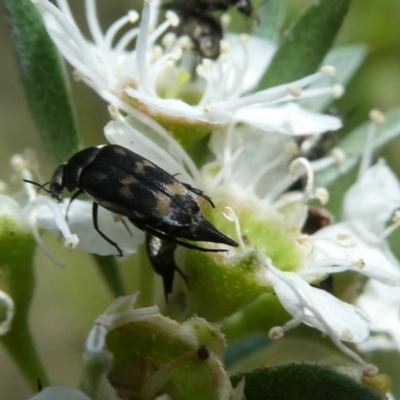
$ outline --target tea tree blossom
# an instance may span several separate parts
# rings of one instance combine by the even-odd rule
[[[228,35],[222,46],[224,50],[217,62],[206,59],[199,61],[196,55],[190,51],[190,44],[187,37],[178,38],[167,30],[180,22],[173,12],[166,12],[166,20],[156,27],[159,3],[155,0],[144,2],[139,25],[129,29],[116,41],[117,36],[123,29],[139,20],[139,16],[134,10],[114,22],[104,34],[97,20],[95,0],[85,0],[85,11],[93,42],[86,39],[79,30],[66,0],[58,1],[58,8],[47,0],[40,0],[43,16],[48,32],[65,58],[76,68],[75,77],[83,80],[106,100],[154,128],[154,121],[147,118],[145,113],[173,132],[183,124],[188,124],[192,132],[205,133],[219,125],[227,123],[232,120],[258,126],[261,130],[282,132],[290,134],[312,134],[340,128],[341,123],[338,118],[308,111],[291,102],[296,99],[323,95],[328,93],[340,95],[341,91],[333,83],[319,89],[301,90],[324,76],[334,74],[334,69],[325,66],[320,72],[291,83],[253,93],[248,93],[257,85],[275,50],[275,45],[265,40],[255,37]],[[136,42],[134,49],[130,49],[132,42]]]
[[[95,322],[86,340],[83,360],[84,370],[79,391],[61,387],[48,388],[35,397],[40,400],[56,396],[113,400],[130,397],[152,400],[160,395],[174,400],[187,399],[195,387],[201,398],[243,400],[245,381],[234,389],[223,364],[226,342],[219,326],[229,317],[246,312],[246,305],[266,294],[276,302],[279,318],[270,315],[268,304],[263,307],[260,329],[272,339],[280,339],[288,331],[304,324],[320,331],[355,364],[358,377],[376,377],[377,368],[366,363],[361,355],[345,344],[367,344],[371,329],[390,333],[392,341],[399,341],[395,322],[398,304],[372,304],[371,295],[381,294],[383,284],[389,286],[397,300],[400,283],[399,267],[388,247],[386,238],[399,224],[397,209],[400,198],[400,187],[392,172],[382,161],[372,166],[374,126],[380,121],[375,112],[362,161],[358,178],[343,200],[343,219],[313,233],[304,232],[311,201],[326,205],[329,199],[328,189],[315,185],[315,174],[328,167],[341,165],[346,156],[338,147],[317,160],[308,160],[296,136],[311,135],[313,140],[325,132],[338,130],[342,125],[339,118],[305,108],[307,99],[340,97],[344,89],[334,81],[335,67],[325,65],[318,72],[291,82],[262,90],[256,89],[276,50],[275,44],[256,36],[225,34],[218,60],[199,59],[187,37],[177,37],[173,30],[180,22],[177,14],[165,11],[165,20],[159,21],[160,3],[154,0],[144,2],[141,12],[129,11],[103,32],[98,21],[95,0],[85,0],[84,6],[91,39],[83,35],[73,17],[67,0],[57,0],[55,5],[47,0],[36,0],[47,31],[63,56],[75,68],[74,76],[91,87],[108,103],[112,119],[103,130],[109,143],[121,145],[145,157],[183,182],[194,186],[212,198],[215,207],[199,199],[202,214],[219,230],[239,243],[238,248],[227,248],[217,243],[199,243],[216,252],[193,251],[178,245],[172,260],[186,275],[188,286],[178,275],[164,311],[174,319],[160,314],[152,278],[137,283],[148,307],[134,308],[138,293],[115,300]],[[38,229],[50,230],[61,237],[67,250],[81,249],[93,254],[112,255],[117,250],[104,240],[93,227],[92,200],[53,199],[32,155],[13,156],[12,165],[23,186],[23,193],[16,197],[0,196],[0,205],[11,205],[25,222],[27,231],[47,253]],[[145,276],[148,261],[141,257],[144,243],[144,233],[130,225],[128,231],[123,218],[100,208],[99,225],[102,231],[119,245],[124,255],[139,252],[133,263]],[[328,276],[347,271],[357,272],[352,284],[366,281],[362,295],[351,287],[352,297],[343,299],[317,286]],[[0,288],[0,301],[8,309],[0,325],[0,335],[10,333],[17,299]],[[197,141],[208,138],[207,162],[199,161]],[[292,190],[293,183],[301,178],[304,184],[301,190]],[[386,228],[386,222],[394,212],[394,223]],[[388,306],[387,319],[374,314],[383,313]],[[221,18],[226,29],[226,17]]]

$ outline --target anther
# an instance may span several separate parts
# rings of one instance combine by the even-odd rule
[[[76,234],[72,234],[69,238],[66,239],[63,245],[63,246],[67,251],[71,251],[75,249],[79,243],[79,239],[77,235]]]
[[[334,158],[337,164],[343,164],[346,159],[346,155],[344,151],[341,149],[337,147],[336,147],[331,150],[331,154]]]
[[[178,40],[178,46],[182,48],[183,49],[188,49],[192,48],[193,44],[193,43],[189,36],[185,35],[181,36],[180,36]]]
[[[134,10],[130,10],[127,14],[129,18],[129,20],[132,24],[136,23],[139,19],[139,14],[138,12]]]
[[[12,167],[16,172],[20,172],[24,169],[26,168],[25,160],[21,154],[16,154],[12,156],[10,160],[10,164]]]
[[[372,377],[377,375],[379,371],[378,367],[372,364],[366,364],[364,367],[363,371],[363,375],[366,376]]]
[[[207,103],[208,104],[205,104],[203,108],[204,112],[209,112],[213,109],[212,108],[211,104]]]
[[[360,259],[353,262],[352,265],[352,266],[356,268],[361,269],[365,267],[365,262],[361,257]]]
[[[174,27],[178,26],[180,22],[180,20],[177,14],[169,10],[169,11],[166,12],[166,19],[168,19],[171,25]]]
[[[298,155],[300,150],[299,151],[299,147],[294,141],[290,141],[284,144],[284,150],[288,152],[290,154],[294,156]]]
[[[382,112],[376,109],[372,109],[369,113],[369,117],[371,121],[377,124],[381,124],[385,121],[385,117]]]
[[[230,24],[231,20],[231,16],[230,18],[229,14],[225,13],[221,15],[220,20],[221,23],[223,27],[227,27]]]
[[[205,78],[207,74],[206,75],[206,70],[204,66],[205,65],[197,65],[196,70],[197,75],[202,78]]]
[[[334,99],[338,99],[342,97],[345,91],[344,86],[340,84],[335,84],[333,87],[333,95]]]
[[[335,76],[336,74],[336,68],[333,66],[328,65],[321,67],[320,71],[329,76]]]
[[[288,92],[294,97],[300,97],[302,92],[301,88],[295,85],[288,85],[287,88]]]
[[[329,194],[328,190],[322,187],[320,187],[315,189],[315,195],[322,205],[326,205],[328,203],[329,199]]]
[[[154,46],[153,51],[152,49],[151,57],[152,61],[155,61],[159,59],[163,54],[163,48],[162,50],[161,46]]]
[[[272,328],[271,328],[268,335],[271,340],[276,340],[282,338],[284,335],[284,331],[282,327],[280,326],[276,326]]]
[[[220,43],[220,52],[223,53],[227,53],[231,51],[232,47],[231,43],[229,41],[225,40],[221,40]]]
[[[171,56],[172,60],[177,61],[178,61],[182,58],[183,52],[182,48],[178,47],[177,47],[173,49]]]
[[[113,119],[117,119],[119,117],[119,113],[117,105],[111,104],[108,106],[108,110],[111,118]]]
[[[176,40],[176,34],[169,32],[170,33],[166,33],[161,40],[161,42],[164,47],[168,47],[172,45]]]
[[[85,76],[85,75],[82,71],[75,69],[72,73],[74,80],[78,82],[83,80]]]
[[[352,341],[354,338],[354,336],[348,328],[345,328],[342,333],[341,335],[341,339],[347,341]]]

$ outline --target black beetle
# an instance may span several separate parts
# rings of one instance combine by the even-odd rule
[[[225,12],[231,7],[236,6],[239,12],[249,17],[252,14],[253,10],[250,0],[174,0],[164,5],[164,8],[174,10],[179,16],[181,21],[176,33],[180,35],[186,35],[191,38],[199,55],[206,58],[215,59],[220,55],[220,42],[223,37],[223,31],[220,20],[212,14],[215,11]]]
[[[85,149],[75,154],[65,163],[56,168],[51,178],[47,192],[60,201],[64,188],[70,192],[77,191],[71,196],[70,204],[79,195],[85,193],[93,199],[93,223],[96,230],[105,240],[116,248],[121,257],[122,252],[117,243],[106,236],[99,228],[97,216],[99,205],[112,212],[128,218],[131,223],[146,233],[146,245],[149,258],[154,270],[163,277],[164,290],[166,295],[171,292],[175,271],[178,271],[187,283],[186,277],[175,263],[174,256],[176,245],[203,251],[217,252],[226,250],[203,248],[185,241],[200,241],[218,243],[238,247],[237,243],[217,230],[214,226],[202,216],[196,196],[202,197],[214,207],[212,200],[200,190],[179,181],[175,177],[145,158],[119,145],[100,145]],[[28,181],[43,188],[43,185]]]

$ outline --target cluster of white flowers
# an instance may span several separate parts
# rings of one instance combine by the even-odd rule
[[[334,81],[323,77],[334,75],[334,68],[326,66],[316,73],[293,82],[252,93],[274,54],[274,44],[257,37],[226,35],[219,60],[198,60],[186,37],[177,37],[167,30],[180,22],[177,16],[169,11],[165,21],[157,26],[159,3],[155,0],[144,2],[141,17],[132,10],[102,32],[97,19],[95,0],[85,0],[86,16],[92,39],[85,39],[75,22],[66,0],[57,0],[58,8],[47,0],[39,2],[48,32],[62,54],[76,70],[74,75],[89,85],[108,103],[112,120],[105,128],[106,139],[111,143],[122,145],[144,156],[172,174],[180,174],[181,181],[194,184],[216,199],[222,191],[234,212],[228,213],[230,218],[236,221],[240,248],[227,253],[226,257],[232,257],[245,250],[240,231],[240,213],[235,209],[237,204],[246,203],[259,215],[278,214],[284,225],[298,229],[292,238],[301,249],[301,261],[294,271],[282,272],[265,253],[262,257],[263,279],[269,282],[284,307],[294,318],[284,325],[270,330],[271,338],[278,338],[287,330],[304,322],[328,335],[341,350],[365,367],[363,359],[341,342],[361,343],[369,337],[369,328],[389,332],[400,349],[400,320],[398,316],[400,291],[400,266],[390,251],[386,239],[400,221],[397,213],[392,227],[385,228],[385,224],[400,204],[400,188],[396,178],[383,161],[371,166],[373,147],[373,130],[366,146],[359,177],[344,198],[342,221],[331,225],[310,236],[300,233],[306,218],[308,200],[315,198],[325,204],[329,197],[326,189],[314,187],[313,178],[316,171],[341,162],[344,155],[337,149],[318,161],[309,161],[301,156],[293,137],[301,135],[318,135],[341,128],[341,120],[336,117],[305,109],[298,100],[329,95],[336,97],[344,91]],[[26,207],[32,229],[39,243],[36,224],[56,232],[61,231],[68,245],[99,254],[115,254],[115,249],[104,242],[91,226],[91,204],[85,201],[74,200],[67,224],[65,217],[66,200],[58,205],[46,196],[39,196],[26,184],[29,199]],[[167,119],[169,125],[187,124],[188,136],[193,126],[202,126],[212,132],[209,147],[216,159],[199,171],[189,156],[158,120]],[[357,302],[357,307],[340,300],[329,293],[310,285],[329,275],[349,270],[358,272],[370,278]],[[131,237],[122,225],[108,212],[102,211],[100,222],[106,234],[119,245],[125,254],[133,253],[143,241],[143,234],[136,229]],[[307,182],[304,192],[287,193],[294,180],[294,176],[306,176]],[[190,90],[193,100],[189,103],[182,100],[183,93]],[[32,180],[28,168],[19,168],[25,179]],[[323,79],[325,87],[311,85]],[[371,122],[372,131],[377,122]]]

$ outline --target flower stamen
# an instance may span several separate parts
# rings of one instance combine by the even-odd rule
[[[246,247],[242,239],[242,235],[240,225],[239,219],[237,217],[233,209],[231,209],[233,208],[226,206],[222,212],[223,216],[229,221],[234,222],[236,231],[237,241],[238,241],[240,250],[244,251]]]

